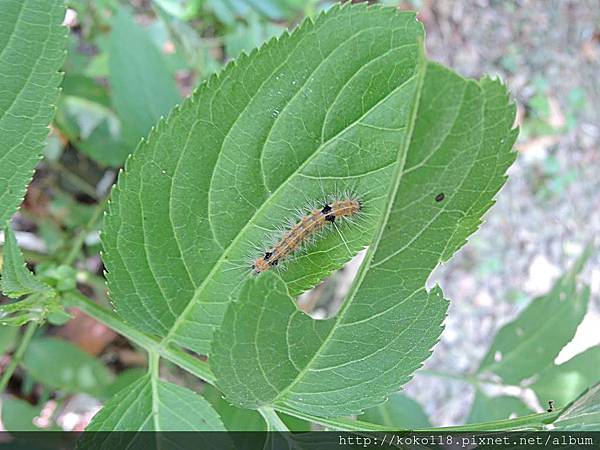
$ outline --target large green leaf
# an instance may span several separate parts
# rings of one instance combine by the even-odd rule
[[[37,381],[46,385],[69,392],[84,392],[98,396],[106,386],[110,383],[112,376],[108,370],[100,361],[66,340],[55,338],[39,338],[32,341],[26,351],[22,363],[32,377]]]
[[[404,148],[400,145],[389,202],[351,291],[337,316],[325,321],[314,321],[298,310],[290,297],[287,286],[277,277],[261,276],[245,285],[239,300],[228,309],[222,327],[215,336],[210,362],[220,388],[235,405],[251,408],[283,405],[321,416],[354,414],[379,403],[405,383],[428,356],[439,336],[447,305],[438,286],[429,292],[423,287],[432,270],[455,252],[478,226],[494,195],[504,182],[506,168],[515,160],[511,147],[517,132],[511,129],[514,116],[514,106],[508,103],[505,90],[500,83],[485,79],[480,84],[465,80],[431,63],[423,74],[416,73],[419,104],[413,109],[408,129],[415,128]]]
[[[521,312],[517,318],[500,329],[479,368],[479,372],[490,371],[500,376],[505,383],[515,384],[538,373],[551,364],[564,346],[572,339],[587,310],[590,292],[588,286],[578,287],[577,277],[592,248],[589,248],[568,273],[559,279],[551,291],[544,296],[535,299]]]
[[[67,29],[61,26],[65,11],[63,0],[0,0],[0,207],[0,225],[9,219],[21,202],[48,133],[48,126],[54,112],[54,105],[61,77],[59,71],[65,55],[64,48]]]
[[[600,431],[600,384],[597,384],[584,393],[570,405],[566,408],[556,421],[552,423],[553,429],[557,431]]]
[[[220,326],[225,310],[237,287],[250,277],[250,256],[257,256],[256,245],[265,246],[276,230],[292,218],[296,208],[306,208],[307,200],[322,202],[324,196],[352,188],[363,199],[364,211],[357,224],[339,227],[347,245],[343,245],[337,233],[328,233],[282,274],[293,294],[311,288],[369,242],[383,205],[411,109],[416,84],[415,71],[421,27],[412,13],[401,13],[389,8],[357,6],[334,8],[314,22],[306,21],[300,28],[229,65],[224,72],[208,81],[156,128],[128,162],[113,194],[103,236],[110,291],[118,313],[126,320],[162,337],[164,343],[174,342],[207,354],[214,329]],[[428,213],[439,210],[433,205]]]
[[[556,407],[560,408],[565,406],[583,392],[584,390],[600,381],[600,345],[586,350],[567,361],[559,365],[553,364],[540,373],[539,377],[531,387],[536,392],[541,404],[546,405],[552,399],[555,403]]]
[[[208,82],[156,129],[129,161],[114,193],[103,239],[109,284],[117,310],[125,319],[163,337],[163,345],[174,342],[206,354],[214,330],[221,325],[228,303],[239,296],[215,342],[210,359],[224,393],[238,406],[254,408],[280,404],[323,416],[352,414],[379,403],[405,383],[428,355],[439,336],[447,305],[438,287],[429,292],[423,287],[431,271],[463,245],[468,235],[477,229],[514,158],[514,106],[510,105],[503,85],[485,78],[479,83],[463,79],[437,65],[425,63],[419,55],[422,30],[412,13],[400,13],[393,9],[353,6],[334,9],[239,61]],[[352,189],[364,204],[357,222],[340,227],[340,234],[327,233],[282,272],[250,277],[248,254],[256,256],[255,243],[264,250],[275,230],[293,218],[293,210],[345,189]],[[290,297],[312,287],[368,243],[370,247],[358,277],[338,316],[318,323],[299,312]]]
[[[113,397],[91,421],[85,431],[116,432],[114,433],[87,433],[79,443],[80,448],[100,448],[104,449],[125,448],[146,448],[151,444],[161,448],[161,444],[170,449],[181,439],[188,439],[188,445],[193,444],[193,448],[214,449],[231,449],[229,440],[225,433],[181,434],[174,435],[147,433],[126,434],[119,431],[226,431],[218,415],[204,398],[190,390],[146,375],[128,386]],[[175,448],[190,448],[183,445]]]
[[[123,138],[129,147],[129,152],[133,151],[138,142],[163,115],[167,115],[171,108],[181,100],[174,80],[159,49],[155,46],[147,31],[138,26],[126,8],[120,8],[113,21],[109,42],[109,79],[114,106],[122,122],[121,126]],[[123,152],[124,146],[120,146],[119,155],[115,154],[110,148],[105,149],[108,153],[104,159],[107,164],[113,164],[120,155],[122,164],[127,154]],[[96,151],[94,157],[103,158]]]

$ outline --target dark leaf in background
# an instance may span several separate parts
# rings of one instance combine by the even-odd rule
[[[68,341],[55,338],[36,338],[30,344],[26,351],[22,363],[32,377],[37,381],[50,387],[72,393],[84,392],[97,397],[101,392],[111,381],[113,376],[101,361],[86,353]]]
[[[500,376],[506,384],[517,384],[521,381],[538,373],[551,364],[564,346],[572,339],[587,310],[590,293],[588,286],[580,287],[576,278],[593,249],[589,247],[566,275],[560,278],[549,293],[533,300],[519,315],[516,319],[501,328],[478,369],[479,373],[490,371]]]
[[[137,25],[129,12],[124,8],[120,8],[113,20],[108,48],[109,54],[109,78],[112,102],[121,122],[121,133],[130,153],[134,150],[141,138],[147,135],[151,127],[155,125],[162,116],[167,116],[170,111],[181,99],[174,79],[168,69],[162,54],[153,42],[147,31]]]

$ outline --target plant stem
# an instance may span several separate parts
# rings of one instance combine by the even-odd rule
[[[107,200],[106,198],[99,202],[96,206],[92,215],[89,221],[80,229],[78,234],[74,239],[70,250],[63,262],[63,264],[68,265],[72,265],[76,259],[83,245],[85,238],[87,234],[94,226],[101,216],[104,211]]]
[[[20,362],[38,326],[38,323],[32,320],[27,326],[24,334],[21,341],[10,362],[3,374],[0,380],[0,393],[4,392],[5,389],[9,381]]]
[[[207,363],[179,349],[172,347],[163,347],[157,339],[139,331],[122,321],[116,314],[99,306],[85,296],[76,292],[65,293],[63,297],[71,306],[76,306],[86,313],[147,350],[153,352],[170,361],[199,378],[211,384],[215,385],[215,377],[210,370]],[[535,414],[513,419],[509,419],[451,427],[433,428],[415,431],[503,431],[526,428],[538,428],[555,420],[563,410],[557,410],[551,413]],[[285,406],[277,406],[275,410],[338,430],[355,431],[389,431],[388,427],[346,418],[325,418],[307,414]],[[267,421],[266,413],[272,420],[271,411],[264,408],[260,412]]]
[[[435,428],[431,428],[423,430],[414,430],[417,431],[440,431],[444,432],[455,431],[507,431],[528,428],[540,428],[545,424],[551,423],[558,418],[563,409],[558,409],[550,413],[543,413],[533,414],[512,419],[503,419],[501,420],[456,426]]]
[[[149,350],[148,353],[148,372],[152,377],[157,378],[159,377],[159,368],[160,356],[157,352]]]
[[[159,420],[159,402],[158,389],[160,365],[159,366],[160,356],[154,351],[148,350],[148,371],[150,378],[152,393],[152,415],[154,427],[154,431],[161,431]]]
[[[207,363],[177,348],[171,346],[163,347],[157,339],[139,331],[125,322],[114,313],[98,305],[78,292],[70,292],[63,295],[63,299],[67,305],[77,307],[84,312],[128,339],[144,348],[149,352],[154,352],[177,365],[196,376],[211,384],[215,384],[215,378],[209,368]]]
[[[263,416],[267,425],[267,431],[288,432],[290,431],[283,421],[281,419],[273,408],[263,407],[258,409],[259,413]]]

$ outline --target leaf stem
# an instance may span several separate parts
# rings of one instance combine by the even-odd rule
[[[152,350],[148,350],[148,373],[154,378],[159,378],[159,369],[160,355],[156,352]]]
[[[199,378],[211,384],[215,385],[215,378],[207,363],[177,348],[161,346],[159,340],[137,330],[124,322],[114,313],[98,305],[78,292],[71,292],[63,294],[63,299],[73,306],[77,307],[87,314],[144,348],[149,352],[154,352],[158,355],[170,361]],[[555,420],[562,410],[557,410],[551,413],[534,414],[517,418],[451,427],[431,428],[417,431],[493,431],[540,427]],[[278,405],[275,410],[306,420],[339,430],[363,432],[368,431],[389,431],[387,427],[367,422],[345,418],[325,418],[307,414],[285,406]],[[266,408],[261,408],[260,412],[267,421],[272,419],[271,414],[275,414],[274,410],[270,411]],[[267,422],[272,426],[275,422]],[[265,417],[266,413],[270,418]]]
[[[152,392],[152,414],[154,427],[154,431],[161,431],[159,419],[158,389],[158,385],[160,374],[160,355],[156,352],[152,350],[148,350],[148,372],[150,376],[150,380]]]
[[[458,426],[431,428],[416,431],[441,431],[445,432],[450,431],[501,431],[520,430],[526,428],[541,428],[543,425],[551,423],[562,413],[563,409],[558,409],[550,413],[540,413],[509,419],[505,419],[494,421],[484,422],[473,424],[469,424]]]
[[[273,408],[263,407],[258,409],[259,412],[265,420],[267,427],[267,431],[288,432],[290,431],[283,421],[281,419]]]
[[[9,381],[20,362],[38,326],[38,322],[32,320],[27,326],[21,341],[10,362],[3,374],[0,380],[0,393],[3,393]]]
[[[63,293],[63,300],[69,306],[73,306],[78,308],[88,315],[101,322],[107,326],[128,339],[144,348],[149,352],[154,352],[177,365],[196,376],[211,384],[215,384],[215,378],[210,369],[207,363],[180,349],[169,346],[162,346],[158,339],[139,331],[127,323],[123,322],[121,318],[111,311],[98,305],[88,298],[76,291]]]

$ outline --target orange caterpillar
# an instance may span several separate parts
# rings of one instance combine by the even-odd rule
[[[361,209],[361,203],[355,199],[334,200],[331,204],[326,204],[323,208],[314,210],[305,216],[288,231],[283,236],[273,247],[272,250],[265,252],[264,255],[255,260],[252,265],[252,269],[255,274],[264,272],[275,266],[290,255],[292,254],[327,224],[333,224],[337,218],[349,217],[358,213]]]

